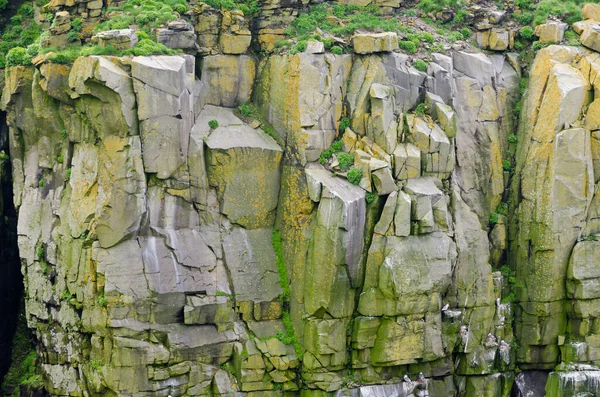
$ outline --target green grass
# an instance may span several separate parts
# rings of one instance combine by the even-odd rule
[[[299,42],[310,38],[317,39],[314,34],[317,28],[323,32],[338,36],[349,36],[358,30],[369,31],[380,31],[407,32],[410,30],[401,24],[397,19],[380,17],[380,12],[378,7],[373,5],[365,7],[347,5],[322,3],[322,4],[313,5],[308,12],[300,14],[292,23],[286,32],[290,37],[294,38]],[[341,54],[344,50],[339,46],[333,46],[331,51],[336,54]],[[334,16],[343,22],[340,24],[327,19]]]
[[[255,15],[261,12],[261,7],[259,1],[255,0],[244,0],[240,1],[226,0],[206,0],[205,3],[215,8],[219,9],[236,10],[240,10],[246,15]]]
[[[14,53],[11,59],[11,65],[7,65],[7,55],[11,49],[19,47],[25,49],[29,46],[33,45],[38,39],[41,33],[41,29],[33,20],[34,11],[32,5],[28,2],[24,2],[18,9],[16,13],[5,26],[0,35],[0,68],[17,64],[30,64],[31,53],[28,57],[23,57],[21,51]]]
[[[428,66],[427,62],[424,61],[420,59],[416,59],[413,64],[414,68],[422,72],[424,72],[426,71]]]
[[[136,24],[140,30],[148,32],[152,29],[156,28],[176,19],[188,10],[189,6],[185,0],[129,0],[122,6],[109,8],[106,12],[112,12],[116,11],[121,13],[97,25],[93,32],[97,32],[116,29],[123,29],[127,28],[132,24]]]

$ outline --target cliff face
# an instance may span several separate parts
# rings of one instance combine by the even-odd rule
[[[381,34],[354,39],[356,53],[337,55],[319,50],[257,58],[231,52],[246,35],[243,28],[211,39],[209,22],[202,38],[206,48],[219,44],[228,54],[133,57],[80,57],[71,65],[51,63],[7,68],[2,105],[6,108],[18,239],[28,324],[36,333],[45,387],[52,396],[294,396],[509,396],[513,387],[524,393],[541,385],[549,397],[597,392],[600,356],[600,273],[598,269],[600,221],[600,143],[598,53],[578,47],[550,46],[539,51],[531,68],[526,94],[521,100],[521,66],[516,54],[438,53],[422,73]],[[263,46],[280,33],[262,27],[260,39]],[[519,125],[514,113],[522,102]]]

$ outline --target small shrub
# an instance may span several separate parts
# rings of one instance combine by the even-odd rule
[[[371,204],[375,199],[376,195],[374,192],[367,192],[365,196],[365,201],[366,199],[367,204]]]
[[[517,135],[513,134],[510,134],[508,138],[508,142],[512,144],[516,144],[518,142],[518,138]]]
[[[537,51],[543,48],[545,46],[539,41],[535,41],[532,46],[532,49],[535,51]]]
[[[82,28],[82,22],[80,18],[76,18],[72,21],[71,22],[71,30],[77,32],[81,32]]]
[[[341,139],[338,139],[332,143],[331,148],[335,154],[335,152],[337,152],[341,151],[343,147],[343,143]]]
[[[37,259],[40,260],[44,259],[45,255],[45,251],[43,247],[41,246],[37,248],[36,253]]]
[[[497,212],[492,212],[490,215],[489,224],[492,226],[497,224],[498,223],[498,219],[499,215]]]
[[[413,64],[414,68],[422,72],[425,72],[427,69],[427,62],[424,61],[420,59],[416,59]]]
[[[14,47],[7,52],[6,59],[6,65],[8,66],[27,65],[31,64],[31,57],[27,54],[27,50],[22,47]]]
[[[38,183],[39,188],[43,188],[45,183],[43,179],[40,179]]]
[[[534,18],[534,16],[532,13],[528,12],[524,12],[520,14],[515,15],[518,22],[522,25],[528,25],[532,23]]]
[[[239,109],[240,113],[245,117],[254,117],[255,111],[255,109],[253,105],[251,104],[242,104],[244,105],[240,105],[238,109]]]
[[[504,171],[510,171],[511,169],[511,162],[508,160],[503,160],[502,163],[502,167]]]
[[[472,33],[471,30],[465,27],[466,28],[462,28],[460,31],[461,34],[465,40],[469,38],[470,37]]]
[[[343,53],[343,49],[339,46],[336,45],[331,47],[331,53],[335,54],[336,55],[342,55]]]
[[[450,43],[453,43],[460,40],[463,40],[464,38],[461,32],[455,31],[453,31],[448,34],[447,39]]]
[[[430,33],[429,32],[425,32],[421,34],[421,38],[428,43],[433,44],[435,40],[434,36]]]
[[[532,27],[530,26],[523,26],[519,31],[519,35],[524,39],[528,40],[532,40],[534,37],[534,31]]]
[[[338,155],[337,159],[339,164],[340,169],[344,171],[349,169],[354,163],[354,155],[347,153],[343,152]]]
[[[415,109],[415,114],[420,117],[423,117],[428,110],[426,105],[424,103],[420,103]]]
[[[350,125],[350,121],[348,117],[345,117],[341,119],[339,126],[339,132],[343,134],[345,131]]]
[[[347,180],[352,184],[356,185],[360,184],[360,182],[363,176],[363,172],[361,168],[353,167],[348,171],[347,176]]]
[[[219,124],[217,120],[210,120],[208,123],[208,124],[211,129],[215,129],[219,127]]]
[[[404,41],[399,41],[399,48],[410,54],[413,54],[417,52],[417,47],[415,43],[411,41],[402,40]]]

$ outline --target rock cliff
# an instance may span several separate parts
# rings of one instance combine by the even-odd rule
[[[297,17],[299,5],[267,5],[251,27],[242,15],[206,8],[193,14],[195,26],[171,24],[157,38],[171,48],[195,48],[196,55],[83,56],[66,65],[39,58],[35,65],[6,67],[2,106],[6,112],[8,146],[0,164],[11,164],[13,201],[18,217],[16,228],[28,326],[35,332],[43,382],[50,396],[429,396],[504,396],[546,392],[547,397],[595,394],[600,383],[600,119],[600,57],[589,42],[595,25],[589,20],[581,37],[585,47],[550,45],[537,52],[524,88],[522,60],[512,52],[485,53],[458,50],[432,54],[426,69],[418,68],[409,56],[399,51],[396,33],[361,34],[353,37],[353,53],[335,54],[313,40],[301,52],[248,54],[251,41],[271,53],[283,32],[272,26]],[[131,32],[115,31],[97,39],[131,44]],[[376,2],[386,12],[400,6]],[[95,15],[95,1],[82,8]]]

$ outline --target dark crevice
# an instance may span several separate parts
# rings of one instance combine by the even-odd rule
[[[23,292],[23,284],[17,244],[17,215],[13,203],[13,196],[9,148],[8,141],[8,128],[6,122],[6,113],[0,111],[0,159],[0,320],[0,369],[0,385],[11,363],[11,349],[19,312],[19,305]]]

